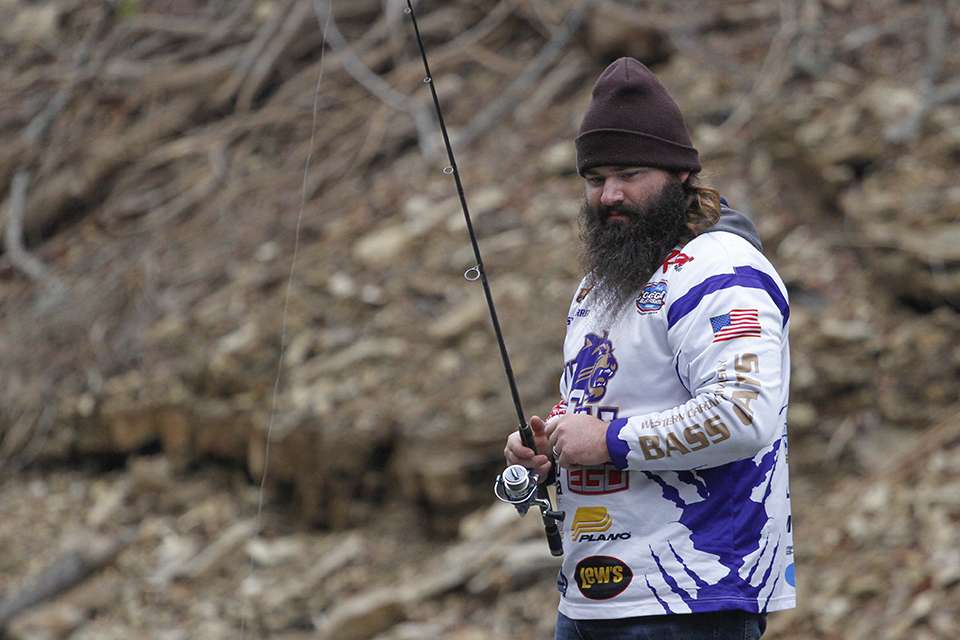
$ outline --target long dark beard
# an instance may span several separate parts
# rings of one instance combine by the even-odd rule
[[[674,246],[690,236],[686,225],[688,197],[680,180],[671,179],[657,196],[644,206],[637,208],[622,204],[610,207],[602,205],[595,209],[585,202],[580,215],[580,225],[582,245],[581,263],[592,285],[593,311],[601,322],[609,324],[636,295],[649,280]],[[607,219],[612,211],[627,216],[627,221],[611,221]]]

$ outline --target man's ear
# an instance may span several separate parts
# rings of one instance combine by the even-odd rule
[[[683,171],[678,174],[681,183],[686,183],[691,173],[690,171]]]

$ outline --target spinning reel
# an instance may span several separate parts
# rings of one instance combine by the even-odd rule
[[[513,505],[521,516],[526,514],[531,506],[537,506],[541,511],[544,519],[551,519],[561,523],[566,513],[554,510],[548,497],[538,495],[539,475],[519,464],[508,466],[496,479],[494,486],[494,494],[501,501]]]

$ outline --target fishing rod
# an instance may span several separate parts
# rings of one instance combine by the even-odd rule
[[[480,280],[496,337],[503,365],[519,424],[518,429],[522,443],[536,453],[536,445],[532,429],[526,421],[511,364],[495,307],[469,211],[464,190],[443,116],[437,92],[429,66],[425,49],[411,0],[406,0],[407,6],[404,10],[411,18],[426,75],[422,81],[429,86],[450,165],[443,169],[443,173],[453,177],[477,264],[465,272],[464,277],[470,281]],[[554,510],[545,484],[539,483],[539,475],[520,465],[511,465],[495,480],[494,491],[497,498],[515,506],[522,517],[532,505],[540,509],[548,545],[553,556],[563,555],[562,541],[558,525],[565,515],[561,512]]]

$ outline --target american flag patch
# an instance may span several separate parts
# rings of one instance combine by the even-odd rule
[[[711,317],[710,321],[714,336],[712,343],[725,341],[743,337],[761,337],[761,329],[757,309],[734,309],[727,313],[717,316]]]

